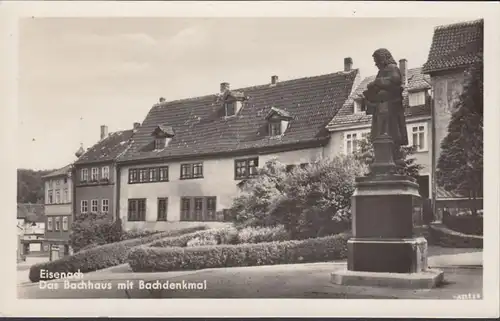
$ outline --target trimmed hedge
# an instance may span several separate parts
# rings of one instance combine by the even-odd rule
[[[139,246],[130,250],[128,256],[128,263],[134,272],[151,272],[162,271],[193,270],[209,268],[267,265],[318,262],[345,259],[347,255],[347,240],[351,238],[349,234],[343,233],[336,235],[297,241],[271,242],[251,244],[227,245],[192,247],[159,247]]]
[[[450,215],[446,215],[448,216],[443,216],[443,224],[450,229],[461,233],[473,235],[483,235],[483,217],[481,216],[464,215],[460,216]]]
[[[79,270],[83,273],[99,270],[121,264],[127,262],[127,254],[130,249],[140,245],[152,242],[165,237],[171,237],[206,229],[206,226],[197,226],[154,234],[141,238],[137,238],[124,241],[97,246],[57,260],[33,265],[30,269],[29,277],[32,282],[36,282],[40,281],[40,270],[45,270],[51,272],[76,272]]]
[[[163,238],[150,244],[151,247],[186,247],[188,244],[188,242],[197,238],[202,239],[210,239],[214,238],[218,244],[236,244],[237,240],[238,232],[235,228],[230,227],[224,228],[208,229],[204,230],[182,235]]]

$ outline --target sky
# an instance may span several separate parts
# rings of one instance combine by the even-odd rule
[[[161,97],[171,100],[218,93],[221,82],[229,82],[232,89],[269,83],[272,75],[279,75],[279,81],[342,71],[344,57],[352,57],[354,68],[359,68],[362,78],[377,73],[371,56],[374,50],[383,47],[389,49],[396,60],[404,58],[408,59],[408,68],[420,67],[426,61],[435,26],[469,20],[467,19],[419,18],[160,18],[25,18],[20,21],[19,54],[18,112],[19,140],[18,168],[53,169],[62,167],[76,160],[75,153],[81,144],[87,149],[99,140],[101,125],[108,125],[109,132],[131,129],[134,122],[142,122],[150,109]]]

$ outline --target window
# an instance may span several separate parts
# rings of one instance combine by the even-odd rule
[[[108,213],[109,211],[109,200],[107,199],[102,199],[101,202],[101,209],[102,213]]]
[[[409,93],[409,105],[410,107],[417,106],[425,105],[426,95],[425,91],[421,91],[417,92]]]
[[[88,169],[86,168],[82,169],[81,170],[81,181],[84,182],[88,181]]]
[[[165,148],[166,144],[166,138],[162,137],[164,138],[156,138],[154,142],[154,148],[155,150],[159,150]]]
[[[86,200],[81,200],[81,213],[84,214],[88,212],[88,201]]]
[[[279,136],[282,134],[281,127],[281,122],[274,121],[269,123],[269,128],[270,136]]]
[[[56,180],[55,183],[56,186],[60,186],[61,182],[60,180]]]
[[[105,166],[103,167],[102,168],[102,175],[101,173],[102,180],[109,180],[109,166]]]
[[[60,231],[60,217],[55,217],[55,231]]]
[[[203,164],[201,163],[196,163],[192,164],[181,164],[181,173],[180,178],[183,179],[189,179],[202,178],[203,176]]]
[[[68,231],[69,224],[68,223],[68,217],[66,216],[64,216],[62,220],[62,225],[63,231]]]
[[[61,197],[60,193],[61,194],[59,189],[58,188],[55,192],[55,202],[56,204],[60,204],[61,202]]]
[[[226,118],[227,117],[235,115],[236,111],[236,109],[235,102],[228,102],[224,104]]]
[[[369,131],[360,131],[358,132],[351,132],[345,133],[344,144],[344,148],[345,154],[351,154],[358,150],[359,146],[358,147],[358,143],[360,140],[367,139],[369,134]]]
[[[366,106],[361,99],[355,99],[354,102],[354,113],[361,113],[366,112]]]
[[[51,179],[48,183],[50,189],[52,189],[54,184],[54,183]]]
[[[181,197],[181,221],[216,221],[217,218],[216,213],[216,197]]]
[[[48,198],[47,203],[49,204],[53,204],[53,192],[54,191],[50,190],[48,192]]]
[[[258,162],[258,158],[251,158],[249,159],[235,160],[235,179],[242,179],[249,178],[256,175],[257,174]]]
[[[417,152],[418,151],[426,151],[427,149],[427,143],[426,145],[427,137],[427,127],[425,123],[421,123],[423,124],[412,124],[408,126],[409,138],[409,143],[410,145],[415,147]]]
[[[168,202],[168,198],[158,198],[158,206],[157,221],[167,221],[167,212]]]
[[[69,193],[68,188],[64,188],[63,197],[63,203],[69,203],[70,201],[69,197]]]
[[[92,168],[91,171],[91,181],[95,182],[98,181],[99,175],[99,169],[97,168]]]
[[[163,182],[168,181],[168,166],[162,166],[164,167],[147,168],[143,168],[129,169],[129,184],[139,183],[158,182]]]
[[[191,200],[192,199],[183,197],[182,199],[181,197],[181,213],[180,220],[183,221],[188,221],[190,220],[190,216]]]
[[[168,181],[168,166],[166,167],[160,167],[159,170],[159,181]]]
[[[47,229],[48,231],[52,231],[53,227],[53,221],[52,217],[48,217],[47,220]]]
[[[98,201],[97,199],[93,199],[92,201],[91,199],[91,212],[93,213],[97,213],[98,211]]]
[[[146,211],[146,199],[129,199],[128,202],[128,221],[145,221]]]

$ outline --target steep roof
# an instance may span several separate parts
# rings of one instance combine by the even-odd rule
[[[423,72],[428,73],[465,67],[475,62],[477,58],[477,54],[483,52],[483,46],[484,42],[483,37],[484,24],[483,19],[441,26],[435,28],[431,46],[427,61],[423,67]]]
[[[325,129],[326,124],[342,106],[349,95],[358,74],[358,69],[347,72],[341,72],[280,82],[276,84],[270,84],[232,90],[235,97],[244,97],[243,106],[236,116],[224,118],[223,98],[228,95],[216,94],[168,102],[162,102],[152,107],[141,126],[134,136],[132,145],[118,160],[125,161],[160,158],[164,159],[260,150],[267,147],[281,147],[291,149],[302,143],[310,143],[325,144],[329,134]],[[277,137],[268,137],[266,117],[273,106],[293,117],[284,135]],[[155,151],[147,148],[154,138],[150,135],[158,125],[171,126],[175,135],[164,150]]]
[[[363,90],[366,90],[368,84],[374,80],[376,76],[375,75],[364,78],[343,106],[330,122],[327,127],[330,131],[345,126],[369,123],[371,120],[372,116],[364,113],[354,113],[354,100],[362,97]],[[408,92],[431,88],[430,83],[430,76],[422,74],[422,68],[413,68],[407,70],[407,77],[408,81],[404,91],[403,92],[403,104],[405,108],[405,115],[406,117],[431,115],[430,104],[425,105],[409,107]]]
[[[115,159],[128,148],[131,139],[133,135],[133,130],[124,130],[110,133],[109,135],[95,144],[91,147],[82,155],[78,159],[74,164],[79,165],[89,163],[111,161]]]
[[[33,222],[44,222],[45,220],[44,213],[45,215],[44,209],[44,205],[42,204],[19,203],[18,203],[17,206],[17,219],[25,219],[26,221]]]
[[[42,178],[48,178],[52,177],[63,176],[67,175],[71,172],[72,164],[68,164],[70,165],[67,165],[62,168],[56,170],[46,175],[42,176]]]

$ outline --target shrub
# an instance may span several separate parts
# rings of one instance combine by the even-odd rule
[[[260,227],[262,228],[247,227],[240,230],[238,234],[238,243],[257,243],[279,241],[284,241],[289,240],[289,236],[287,232],[281,224],[280,226],[270,227]]]
[[[192,247],[150,247],[144,246],[136,247],[129,252],[128,259],[129,264],[134,272],[174,271],[179,270],[192,270],[208,268],[265,265],[317,262],[344,259],[347,254],[347,240],[351,236],[345,233],[336,235],[297,241],[271,242],[252,244],[227,245]]]
[[[149,236],[158,233],[162,232],[160,231],[156,231],[138,230],[131,230],[127,231],[123,231],[121,239],[124,240],[125,240],[137,238]]]
[[[463,248],[483,248],[483,237],[476,235],[470,235],[454,231],[446,227],[442,226],[431,225],[429,231],[431,244],[444,247]]]
[[[236,229],[231,227],[226,228],[210,229],[195,232],[178,236],[167,237],[152,243],[150,246],[155,247],[186,247],[191,240],[193,243],[193,246],[197,242],[203,243],[203,241],[192,241],[194,239],[215,240],[214,244],[236,244],[238,235]],[[212,244],[211,241],[207,241],[209,245]]]
[[[40,281],[40,270],[46,270],[52,272],[76,272],[79,270],[84,273],[106,268],[121,264],[126,262],[128,251],[133,247],[152,242],[165,237],[177,236],[207,228],[204,226],[197,226],[188,228],[153,234],[147,237],[132,239],[105,245],[97,246],[57,260],[33,265],[30,269],[29,277],[32,282],[36,282]]]
[[[122,237],[122,227],[121,220],[118,219],[113,222],[110,216],[105,213],[89,213],[82,215],[78,215],[72,224],[70,236],[70,244],[74,251],[77,252],[90,245],[101,245],[120,241]]]
[[[231,208],[237,227],[256,226],[268,226],[283,225],[292,239],[302,239],[327,235],[349,228],[350,216],[350,199],[354,190],[355,177],[362,175],[365,171],[366,165],[352,156],[338,156],[330,160],[324,159],[313,163],[303,168],[298,167],[288,172],[285,166],[275,161],[268,162],[259,172],[259,176],[244,184],[241,195],[235,199]]]
[[[447,227],[452,230],[466,234],[477,235],[483,235],[483,217],[474,215],[447,215],[443,217],[442,223]]]
[[[217,245],[218,243],[216,239],[213,235],[211,235],[207,237],[196,237],[188,241],[186,246],[189,247],[194,247],[208,245]]]

